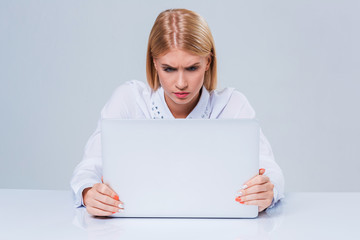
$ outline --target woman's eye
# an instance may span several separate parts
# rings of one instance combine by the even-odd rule
[[[199,68],[197,66],[193,66],[186,69],[189,71],[195,71]]]
[[[168,72],[172,72],[176,70],[173,68],[168,67],[163,69],[165,70],[163,71]]]

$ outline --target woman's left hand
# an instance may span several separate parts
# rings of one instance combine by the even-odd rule
[[[237,193],[237,197],[234,199],[241,204],[250,205],[258,205],[258,212],[264,211],[267,207],[271,205],[274,195],[273,189],[274,187],[269,178],[269,177],[263,175],[266,169],[259,169],[259,175],[255,176],[245,183],[245,184]]]

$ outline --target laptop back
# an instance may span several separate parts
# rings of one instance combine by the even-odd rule
[[[125,207],[125,211],[111,215],[117,217],[166,217],[209,218],[253,218],[258,216],[258,206],[242,205],[235,201],[235,194],[245,182],[258,173],[259,165],[259,126],[255,120],[227,119],[205,120],[201,119],[187,120],[183,119],[167,120],[137,120],[103,119],[101,124],[102,132],[102,150],[104,182],[110,185],[118,194]]]

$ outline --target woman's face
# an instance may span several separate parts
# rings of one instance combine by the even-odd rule
[[[205,72],[209,69],[210,63],[210,58],[191,54],[185,51],[177,49],[173,49],[166,54],[158,58],[154,59],[154,64],[158,73],[160,84],[164,90],[166,103],[174,116],[178,114],[178,117],[186,117],[196,105],[200,97],[199,93],[203,85]]]

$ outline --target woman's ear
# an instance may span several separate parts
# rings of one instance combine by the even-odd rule
[[[154,58],[153,59],[153,63],[156,70],[157,71],[158,71],[156,62]]]
[[[209,69],[209,68],[212,61],[212,58],[210,54],[209,55],[207,58],[207,63],[205,72],[206,71]]]

